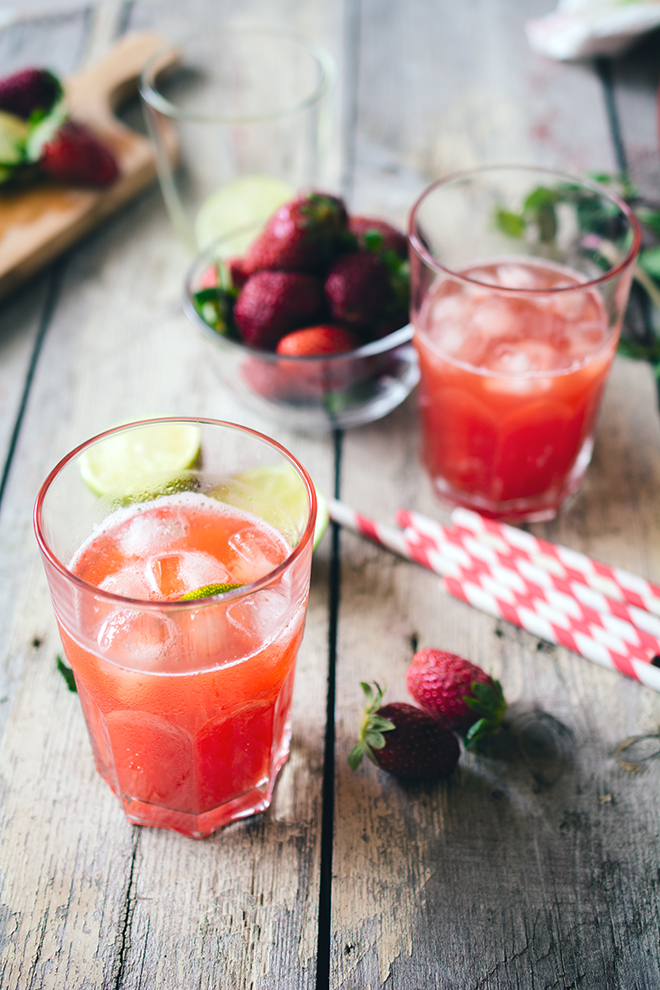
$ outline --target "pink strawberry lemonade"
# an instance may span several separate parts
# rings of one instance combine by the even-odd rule
[[[179,604],[184,594],[210,584],[249,584],[273,572],[292,552],[281,534],[261,520],[200,494],[184,493],[116,511],[76,553],[68,568],[84,581],[121,599],[95,595],[77,625],[85,631],[74,636],[60,615],[60,629],[67,656],[73,668],[99,771],[122,801],[129,821],[166,826],[193,836],[204,835],[230,820],[267,808],[277,772],[288,756],[291,701],[296,654],[302,638],[308,584],[285,570],[253,593]]]
[[[567,269],[542,261],[512,258],[468,266],[459,273],[473,283],[439,277],[431,287],[416,318],[415,339],[421,366],[420,402],[424,463],[440,496],[491,515],[550,519],[563,499],[578,487],[590,459],[595,421],[605,381],[614,356],[618,334],[608,326],[605,309],[596,289],[584,289],[583,278]]]

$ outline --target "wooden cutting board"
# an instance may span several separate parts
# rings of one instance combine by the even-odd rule
[[[113,150],[120,168],[120,176],[111,186],[101,190],[91,190],[43,180],[27,190],[8,192],[0,191],[0,299],[5,296],[80,238],[156,178],[156,166],[152,146],[146,138],[127,127],[116,118],[114,109],[137,89],[139,75],[146,61],[168,42],[156,33],[134,33],[122,37],[102,60],[64,83],[67,103],[73,118],[89,125]],[[174,156],[175,142],[172,132],[168,151]]]

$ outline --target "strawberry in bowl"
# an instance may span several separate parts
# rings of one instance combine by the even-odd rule
[[[241,255],[233,254],[231,237],[215,243],[195,259],[186,284],[184,307],[190,319],[220,351],[219,372],[225,383],[251,405],[278,421],[309,433],[353,426],[381,418],[402,402],[417,382],[418,372],[408,321],[409,283],[405,236],[384,221],[362,217],[350,218],[340,198],[323,192],[304,192],[278,208]]]

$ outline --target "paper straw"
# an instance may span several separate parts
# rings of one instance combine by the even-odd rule
[[[619,657],[632,658],[648,664],[656,654],[659,644],[654,640],[649,644],[645,635],[629,624],[616,619],[608,625],[599,614],[588,615],[576,601],[565,596],[547,596],[540,588],[538,594],[527,586],[520,576],[503,568],[492,568],[477,560],[473,567],[469,555],[464,551],[467,563],[458,563],[459,553],[453,553],[455,571],[449,577],[467,582],[490,595],[499,602],[500,617],[505,617],[524,628],[529,628],[527,614],[532,613],[554,630],[561,629],[566,633],[589,638],[612,653],[614,666],[629,676],[634,676],[627,662],[621,662]],[[406,532],[409,545],[424,549],[429,559],[433,561],[433,550],[441,560],[446,549],[451,550],[451,545],[438,543],[432,545],[428,538],[411,529]],[[564,636],[562,644],[575,648]],[[505,606],[509,611],[506,617],[501,611]],[[550,641],[557,642],[555,632]],[[529,631],[536,632],[536,624]]]
[[[631,619],[625,606],[617,602],[624,614],[614,614],[607,609],[606,602],[597,601],[602,608],[594,607],[594,602],[584,602],[562,589],[554,588],[549,575],[529,565],[526,570],[516,566],[518,562],[509,557],[503,560],[488,547],[483,546],[464,530],[449,530],[439,524],[427,525],[421,531],[418,523],[404,530],[406,537],[419,547],[428,550],[433,547],[452,558],[462,567],[486,576],[491,586],[506,590],[520,604],[530,608],[530,602],[537,602],[532,607],[541,613],[566,616],[570,627],[583,632],[588,626],[595,639],[607,643],[611,636],[613,649],[620,649],[616,644],[622,641],[630,646],[638,659],[649,662],[660,653],[660,638],[645,629],[639,629]],[[414,519],[413,514],[401,512],[397,516],[402,519]],[[658,617],[644,614],[660,625]],[[585,589],[590,596],[595,595],[590,589]]]
[[[380,524],[357,512],[346,504],[331,498],[328,502],[328,512],[331,519],[336,523],[355,532],[377,544],[407,559],[412,560],[434,571],[434,567],[429,564],[427,555],[421,547],[417,548],[414,544],[410,544],[403,531],[398,528]]]
[[[517,528],[485,518],[470,510],[458,508],[452,512],[452,521],[456,526],[466,528],[483,541],[492,545],[493,539],[502,541],[501,551],[523,557],[557,577],[585,584],[608,597],[660,615],[660,586],[627,571],[604,564],[576,551],[538,538]]]
[[[402,527],[411,527],[426,535],[430,539],[446,539],[449,532],[454,543],[465,546],[473,557],[482,559],[491,566],[499,565],[515,570],[527,582],[548,592],[553,591],[575,599],[586,609],[599,613],[603,616],[609,615],[628,622],[638,630],[660,641],[660,617],[653,611],[648,611],[645,607],[625,601],[616,586],[609,584],[616,597],[612,597],[586,583],[584,577],[568,577],[566,569],[553,558],[540,554],[535,556],[506,542],[504,533],[498,534],[489,529],[481,529],[476,521],[483,518],[467,510],[455,510],[456,518],[471,522],[470,527],[459,525],[449,530],[428,517],[403,509],[397,513],[397,520]],[[526,538],[529,534],[508,525],[505,529]],[[481,520],[490,525],[491,520]]]
[[[544,609],[532,597],[522,603],[513,590],[502,587],[479,565],[470,569],[470,557],[460,543],[459,535],[452,530],[445,530],[450,537],[445,544],[429,545],[415,529],[408,532],[378,523],[336,500],[328,500],[330,518],[389,550],[423,565],[441,576],[443,588],[454,596],[489,614],[513,623],[538,637],[565,647],[609,669],[616,670],[660,692],[660,670],[649,663],[650,656],[604,629],[599,641],[598,630],[586,623],[578,625],[576,620],[549,606]]]

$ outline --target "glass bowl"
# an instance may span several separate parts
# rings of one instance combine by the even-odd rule
[[[187,316],[213,346],[217,372],[223,382],[249,407],[283,425],[307,433],[319,433],[362,425],[382,418],[403,402],[417,384],[419,377],[417,357],[412,341],[412,327],[407,325],[387,336],[364,345],[354,351],[330,356],[291,357],[256,349],[222,335],[205,322],[195,306],[194,294],[204,287],[203,274],[218,260],[233,253],[227,239],[213,245],[198,255],[187,276],[183,304]]]

